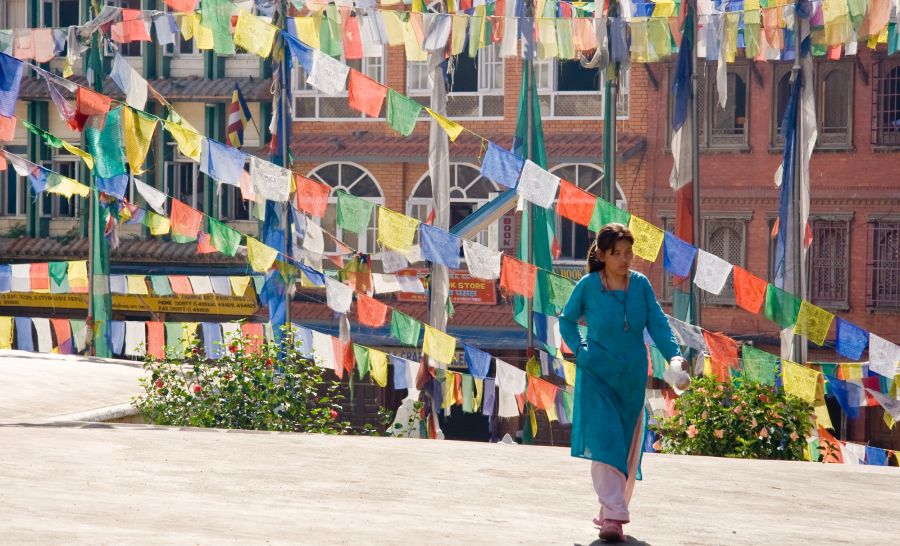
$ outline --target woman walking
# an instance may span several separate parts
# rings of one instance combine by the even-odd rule
[[[622,525],[630,521],[628,505],[639,467],[643,434],[643,412],[647,379],[647,355],[643,334],[646,327],[657,347],[670,362],[666,376],[681,389],[686,388],[691,378],[681,369],[684,362],[667,320],[657,301],[651,285],[645,276],[631,270],[634,238],[623,224],[610,223],[601,229],[589,251],[587,265],[588,273],[578,282],[560,317],[560,332],[567,346],[575,352],[577,369],[571,448],[572,456],[590,459],[592,480],[602,508],[593,523],[600,527],[600,538],[611,541],[625,540]],[[586,338],[578,330],[578,323],[583,317],[587,326]]]

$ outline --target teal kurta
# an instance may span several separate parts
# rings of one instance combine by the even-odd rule
[[[610,464],[627,476],[629,451],[635,428],[644,406],[648,361],[643,335],[645,327],[659,350],[668,359],[680,354],[677,343],[648,279],[643,275],[632,270],[627,290],[605,290],[599,273],[589,273],[577,283],[560,317],[560,332],[568,347],[575,351],[577,368],[571,448],[571,455]],[[584,317],[587,327],[586,339],[579,333],[578,322]],[[626,312],[629,330],[623,329]]]

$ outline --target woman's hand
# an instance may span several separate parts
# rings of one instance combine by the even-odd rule
[[[671,360],[664,374],[664,380],[676,390],[679,394],[688,388],[691,382],[690,375],[684,369],[687,360],[680,356],[674,356]]]

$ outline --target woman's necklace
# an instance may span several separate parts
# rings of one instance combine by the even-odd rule
[[[627,301],[630,275],[630,271],[625,280],[625,287],[622,294],[624,294],[622,303],[623,309],[623,331],[628,331],[630,329],[627,316]],[[601,271],[601,277],[605,289],[610,293],[609,283],[605,273]],[[614,299],[619,300],[613,296]]]

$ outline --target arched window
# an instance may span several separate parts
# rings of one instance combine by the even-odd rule
[[[740,218],[709,218],[704,220],[705,228],[705,244],[704,249],[708,252],[715,255],[732,264],[744,267],[744,244],[747,220]],[[734,305],[734,294],[733,277],[730,275],[720,295],[704,293],[705,303]]]
[[[308,174],[308,178],[328,184],[332,189],[325,217],[321,219],[321,225],[324,230],[334,235],[348,246],[362,252],[373,252],[375,248],[376,232],[376,220],[377,212],[373,212],[365,237],[349,232],[345,232],[337,225],[336,216],[337,190],[341,189],[352,195],[365,199],[379,205],[384,205],[384,198],[382,190],[373,175],[365,169],[357,164],[346,162],[335,162],[321,165],[314,169]],[[326,235],[325,245],[326,251],[335,251],[335,245]]]
[[[781,133],[781,124],[791,95],[790,70],[785,69],[786,65],[776,67],[776,75],[778,83],[775,89],[775,110],[773,114],[772,125],[772,138],[771,143],[773,147],[783,147],[784,142]]]
[[[449,193],[450,209],[450,229],[459,223],[492,198],[499,190],[494,183],[480,175],[480,169],[470,164],[462,163],[450,163],[450,189]],[[407,202],[407,215],[414,217],[422,221],[426,220],[433,206],[432,184],[430,176],[427,172],[419,180]],[[490,230],[485,230],[478,234],[477,241],[488,246],[490,237]]]
[[[559,260],[582,260],[586,259],[588,248],[593,240],[594,234],[587,227],[579,225],[567,219],[557,216],[556,236],[561,248]],[[552,168],[551,172],[562,178],[595,195],[601,195],[604,178],[603,170],[594,164],[564,164]],[[623,209],[627,209],[627,202],[620,186],[616,183],[616,206]]]
[[[746,80],[743,74],[736,71],[729,71],[727,75],[727,98],[725,108],[719,107],[717,87],[714,79],[712,84],[713,92],[709,95],[712,103],[712,118],[710,140],[710,146],[720,145],[731,146],[742,144],[746,138],[747,112],[747,89]]]

